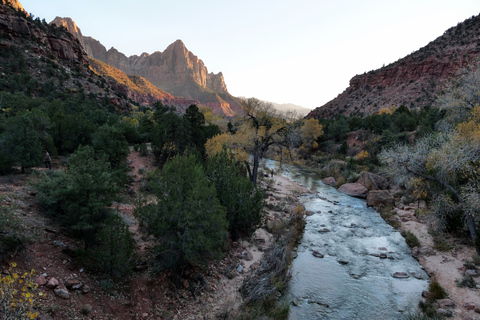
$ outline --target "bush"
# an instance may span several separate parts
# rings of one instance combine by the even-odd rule
[[[118,278],[126,276],[132,271],[134,264],[134,245],[132,237],[127,225],[124,222],[121,217],[116,214],[111,213],[109,217],[105,220],[104,227],[99,231],[98,238],[100,244],[94,249],[95,266],[98,270],[107,274],[112,278]]]
[[[405,231],[407,232],[402,232],[402,236],[404,237],[407,244],[410,248],[416,247],[420,247],[420,243],[417,237],[410,231]]]
[[[456,283],[458,287],[465,288],[476,288],[476,283],[474,279],[470,276],[465,276],[464,278],[460,280],[456,280]]]
[[[160,269],[165,268],[182,267],[188,265],[204,265],[213,258],[220,258],[227,234],[227,224],[225,216],[225,208],[221,206],[216,196],[216,190],[212,183],[205,176],[203,167],[193,155],[185,156],[176,155],[173,159],[166,161],[160,178],[152,182],[152,187],[157,198],[156,203],[149,203],[145,201],[140,201],[135,210],[135,216],[139,219],[141,227],[158,240],[159,262]]]
[[[443,299],[447,297],[447,294],[444,288],[439,284],[437,280],[433,278],[430,282],[428,292],[429,290],[429,295],[427,301],[428,302],[433,302],[436,300]]]
[[[224,151],[215,155],[206,161],[206,175],[215,186],[220,204],[226,208],[226,217],[229,224],[229,228],[233,236],[239,231],[250,234],[260,222],[262,218],[262,209],[264,204],[260,190],[248,179],[242,176],[233,159],[230,159],[226,151]],[[232,239],[236,240],[235,235]]]
[[[434,247],[434,249],[444,252],[449,251],[451,248],[450,244],[448,243],[442,235],[437,235],[433,237]]]
[[[148,147],[147,147],[146,143],[141,143],[143,144],[140,144],[139,148],[140,156],[145,157],[149,155]]]
[[[24,247],[24,243],[27,239],[26,238],[26,233],[21,223],[15,215],[12,208],[9,206],[3,205],[3,200],[4,202],[6,198],[0,197],[0,204],[2,204],[0,207],[0,260],[1,262],[6,253],[15,251],[20,249]]]
[[[40,181],[36,185],[39,192],[38,201],[48,215],[56,220],[66,227],[70,235],[77,236],[83,238],[86,250],[93,244],[93,240],[98,230],[102,228],[105,220],[109,217],[110,207],[120,189],[116,184],[115,174],[111,169],[109,163],[102,159],[95,161],[93,148],[88,147],[80,147],[69,159],[66,171],[53,172],[49,174],[43,174]]]

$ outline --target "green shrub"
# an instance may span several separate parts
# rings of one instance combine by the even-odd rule
[[[439,299],[443,299],[447,297],[447,293],[443,287],[439,284],[437,280],[433,278],[430,282],[428,292],[429,290],[429,295],[427,300],[428,302],[432,302]]]
[[[41,207],[46,211],[47,215],[59,222],[66,228],[70,235],[80,237],[84,239],[86,250],[91,245],[97,232],[103,227],[104,221],[108,218],[112,201],[117,199],[117,194],[121,188],[115,183],[116,177],[109,163],[102,159],[95,160],[93,148],[88,147],[81,147],[71,156],[68,162],[67,170],[43,174],[40,180],[36,185],[39,193],[37,199]]]
[[[22,224],[13,212],[13,208],[9,206],[3,204],[4,201],[8,201],[4,197],[0,197],[0,263],[7,253],[15,251],[20,249],[24,247],[24,244],[27,239],[26,235],[27,233]]]
[[[442,235],[438,235],[433,237],[434,247],[436,250],[444,252],[449,251],[451,248],[450,244],[448,243]]]
[[[207,160],[205,167],[206,176],[212,181],[215,187],[220,204],[226,208],[226,217],[229,224],[229,230],[233,233],[240,231],[248,234],[252,232],[260,222],[262,218],[262,209],[264,204],[260,190],[252,184],[250,180],[242,176],[234,161],[230,159],[225,149],[223,152],[216,155]]]
[[[456,282],[457,286],[463,288],[474,288],[476,287],[476,283],[474,279],[470,276],[466,276],[462,278],[464,279],[458,280],[457,278]]]
[[[149,155],[148,147],[147,147],[146,143],[141,143],[143,144],[140,144],[139,148],[140,156],[143,156],[144,157]]]
[[[475,266],[480,266],[480,255],[476,254],[472,257],[472,261]],[[478,239],[478,236],[477,237]]]
[[[132,271],[134,264],[134,245],[133,240],[127,225],[124,222],[121,217],[114,213],[112,213],[105,221],[103,228],[98,233],[99,244],[94,250],[95,268],[100,271],[107,274],[112,278],[118,278],[126,276]]]
[[[416,247],[420,247],[420,243],[417,237],[410,231],[405,231],[407,232],[402,232],[402,236],[404,237],[407,244],[410,248]]]
[[[137,152],[139,151],[139,146],[141,145],[137,144],[134,144],[133,147],[134,151]]]

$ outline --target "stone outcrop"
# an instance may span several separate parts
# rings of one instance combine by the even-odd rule
[[[0,7],[0,31],[4,37],[8,37],[13,40],[26,39],[33,39],[38,44],[42,44],[43,47],[37,46],[30,50],[32,50],[41,55],[46,55],[52,51],[58,58],[80,63],[82,65],[87,65],[87,56],[79,42],[70,34],[66,32],[52,32],[55,30],[49,30],[43,26],[39,26],[40,22],[34,21],[30,18],[28,18],[28,14],[24,12],[24,16],[15,13],[16,8],[22,7],[18,1],[10,0],[2,0],[2,4]]]
[[[357,181],[357,183],[359,183],[366,187],[369,190],[383,190],[388,189],[388,182],[382,177],[376,174],[375,174],[368,172],[363,172]]]
[[[368,189],[364,186],[358,183],[346,183],[339,187],[339,191],[346,194],[354,197],[365,198],[366,198],[368,193]]]
[[[307,117],[315,117],[326,118],[341,114],[352,116],[368,115],[376,113],[381,109],[394,105],[398,107],[404,105],[410,108],[416,108],[427,105],[431,105],[434,101],[434,97],[443,89],[446,80],[454,76],[462,69],[475,63],[480,56],[480,16],[475,16],[447,30],[444,34],[417,51],[385,67],[359,75],[353,77],[348,88],[334,99],[322,106],[311,111]]]
[[[0,0],[1,1],[0,3],[6,5],[7,5],[18,11],[21,11],[24,12],[28,17],[29,15],[25,10],[20,2],[16,0]]]
[[[66,27],[79,41],[83,46],[88,56],[103,62],[129,75],[139,76],[146,79],[158,88],[166,91],[177,97],[196,100],[202,104],[211,108],[215,113],[230,116],[240,111],[239,101],[228,93],[222,73],[209,73],[202,60],[188,50],[181,40],[177,40],[166,48],[163,52],[157,51],[151,54],[145,53],[128,57],[113,47],[108,50],[98,41],[93,38],[84,36],[71,18],[57,18],[51,23]]]
[[[367,197],[367,206],[377,207],[381,205],[385,206],[390,205],[394,206],[395,204],[395,200],[393,196],[391,195],[389,191],[385,190],[373,190],[368,192]]]

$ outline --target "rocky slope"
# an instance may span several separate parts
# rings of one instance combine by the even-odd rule
[[[63,26],[73,34],[83,46],[89,56],[105,63],[129,75],[141,76],[149,81],[158,88],[169,92],[175,96],[198,100],[202,104],[211,108],[215,113],[231,116],[240,110],[239,101],[228,93],[222,73],[209,73],[202,60],[189,51],[181,40],[177,40],[162,52],[157,51],[152,54],[143,53],[139,56],[135,55],[128,57],[114,48],[108,50],[98,41],[91,37],[85,37],[72,19],[56,17],[52,22],[58,26]]]
[[[340,114],[352,116],[371,115],[386,107],[404,105],[412,108],[416,108],[433,104],[435,96],[443,89],[445,81],[455,76],[459,70],[475,63],[480,56],[480,16],[475,16],[447,30],[444,34],[417,51],[385,67],[359,75],[353,77],[348,88],[334,99],[309,113],[308,117],[330,117]]]

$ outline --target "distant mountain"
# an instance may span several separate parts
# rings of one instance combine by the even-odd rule
[[[181,40],[177,40],[162,52],[158,51],[152,54],[144,53],[139,56],[135,55],[128,57],[114,48],[108,50],[98,41],[91,37],[85,37],[72,19],[56,17],[52,22],[58,26],[63,26],[73,34],[83,46],[89,56],[105,63],[129,75],[140,76],[146,79],[158,88],[167,91],[175,96],[198,100],[202,104],[211,108],[215,113],[231,116],[240,111],[239,100],[228,93],[222,73],[209,73],[202,60],[189,51]]]
[[[410,108],[415,108],[432,105],[437,94],[442,91],[447,80],[455,76],[460,69],[477,63],[480,56],[480,16],[475,16],[447,30],[444,34],[417,51],[385,67],[353,77],[348,88],[334,99],[324,105],[309,112],[308,117],[332,117],[339,114],[354,116],[368,115],[376,113],[381,109],[392,105],[399,106],[404,105]]]
[[[298,113],[298,115],[303,116],[307,115],[308,113],[312,111],[313,110],[304,107],[289,103],[285,104],[282,104],[271,102],[274,107],[281,112],[294,111]]]

